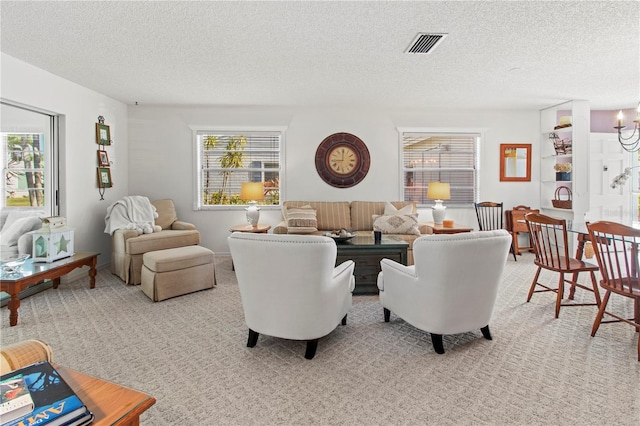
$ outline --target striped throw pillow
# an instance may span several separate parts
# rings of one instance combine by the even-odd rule
[[[290,234],[305,234],[317,232],[317,217],[315,209],[303,207],[298,208],[296,207],[287,207],[286,212],[287,232]]]

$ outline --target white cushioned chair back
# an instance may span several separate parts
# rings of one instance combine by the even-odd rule
[[[247,326],[257,332],[276,337],[302,340],[322,337],[334,329],[342,315],[346,314],[344,303],[339,302],[335,292],[328,287],[331,283],[336,260],[337,250],[335,242],[331,238],[322,236],[259,234],[235,232],[228,237],[229,247],[232,255]],[[347,279],[344,292],[349,292],[348,307],[352,305]]]
[[[415,270],[417,278],[414,289],[407,293],[408,300],[402,311],[401,317],[419,328],[440,334],[453,334],[481,328],[489,324],[496,298],[500,281],[509,252],[512,236],[505,230],[495,230],[466,233],[424,236],[415,239],[413,247]],[[414,310],[407,314],[406,308]]]

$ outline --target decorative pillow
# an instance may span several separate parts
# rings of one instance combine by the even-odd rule
[[[42,222],[40,218],[35,216],[20,218],[14,221],[8,226],[3,227],[0,237],[0,245],[7,246],[13,246],[17,245],[18,240],[20,237],[28,232],[41,228]]]
[[[317,232],[317,219],[316,210],[309,207],[287,207],[286,212],[287,232],[290,234],[305,234]]]
[[[384,216],[385,215],[409,215],[413,214],[413,205],[409,204],[405,206],[398,210],[394,205],[389,202],[385,202]]]
[[[421,235],[418,225],[418,214],[412,214],[410,215],[385,215],[381,216],[375,215],[373,216],[374,220],[373,229],[375,231],[380,231],[384,234],[398,234]]]

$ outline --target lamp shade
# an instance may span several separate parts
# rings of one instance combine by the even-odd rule
[[[242,183],[240,197],[243,200],[264,200],[264,190],[262,182],[245,182],[247,183]]]
[[[427,198],[437,200],[447,200],[451,198],[450,193],[450,183],[443,183],[438,181],[436,182],[432,182],[428,184],[427,194]]]

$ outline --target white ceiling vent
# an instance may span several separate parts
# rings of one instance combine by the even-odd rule
[[[405,53],[416,54],[428,54],[449,34],[447,34],[418,33],[414,39],[405,52]]]

